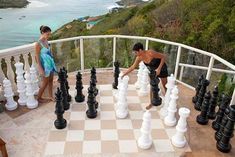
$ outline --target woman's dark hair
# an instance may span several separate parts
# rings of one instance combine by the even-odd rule
[[[139,49],[144,50],[144,47],[142,43],[139,42],[134,45],[132,50],[134,51],[138,51],[141,50]]]
[[[50,27],[46,26],[42,26],[44,25],[40,26],[40,31],[41,35],[42,33],[51,32],[51,31]]]

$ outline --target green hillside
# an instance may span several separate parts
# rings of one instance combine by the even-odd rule
[[[0,8],[21,8],[26,6],[29,2],[26,0],[0,0]]]

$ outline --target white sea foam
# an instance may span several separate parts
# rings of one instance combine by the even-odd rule
[[[35,0],[29,0],[30,3],[29,3],[28,7],[33,8],[38,8],[48,6],[48,4],[47,3]]]

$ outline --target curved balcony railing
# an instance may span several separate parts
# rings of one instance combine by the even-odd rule
[[[118,60],[121,62],[126,59],[125,64],[120,64],[124,67],[129,66],[132,62],[133,57],[130,56],[131,49],[130,45],[137,41],[145,43],[145,49],[157,48],[160,51],[164,52],[168,56],[167,63],[171,74],[172,72],[177,79],[177,81],[192,89],[196,86],[197,80],[199,74],[205,74],[206,78],[212,82],[210,86],[212,87],[217,84],[219,79],[223,74],[227,74],[232,79],[230,80],[235,81],[235,66],[216,55],[196,48],[179,43],[159,39],[148,37],[117,35],[99,35],[95,36],[81,36],[50,41],[53,51],[57,52],[55,57],[58,64],[58,66],[66,66],[69,71],[84,70],[92,66],[96,66],[98,68],[108,67],[112,69],[114,61]],[[24,63],[24,69],[28,71],[31,65],[36,65],[35,56],[34,43],[30,44],[7,49],[0,50],[0,60],[1,64],[0,71],[0,84],[3,80],[6,77],[11,80],[14,91],[16,91],[15,72],[14,63],[19,61]],[[234,89],[231,103],[235,104],[235,90]],[[106,57],[106,64],[100,64],[103,62],[102,57]],[[99,56],[96,55],[98,51]]]

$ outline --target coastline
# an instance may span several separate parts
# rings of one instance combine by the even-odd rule
[[[10,0],[6,1],[4,0],[0,0],[0,9],[15,8],[25,8],[30,2],[27,0]]]

